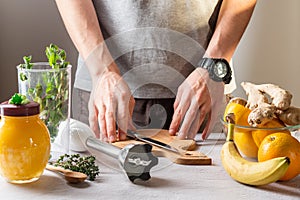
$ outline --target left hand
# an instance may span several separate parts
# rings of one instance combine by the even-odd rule
[[[171,135],[175,135],[178,132],[179,139],[187,139],[185,138],[193,139],[196,135],[207,114],[208,119],[206,126],[202,134],[202,138],[205,139],[208,137],[213,127],[218,116],[218,112],[222,104],[223,99],[224,95],[224,82],[216,82],[210,79],[209,75],[206,69],[200,68],[196,68],[186,79],[180,86],[178,89],[177,95],[174,104],[174,114],[170,126],[169,131]]]
[[[99,138],[103,141],[109,142],[113,142],[126,139],[126,134],[128,127],[132,130],[134,128],[132,124],[132,115],[135,102],[128,85],[119,74],[113,71],[105,71],[94,83],[90,98],[89,105],[89,123],[91,128],[94,132],[97,138]],[[116,123],[118,126],[118,134],[116,134]]]

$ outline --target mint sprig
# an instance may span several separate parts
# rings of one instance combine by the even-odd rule
[[[24,56],[23,58],[24,64],[20,64],[19,67],[25,69],[31,69],[33,65],[31,62],[32,56]],[[23,73],[20,74],[20,78],[23,82],[24,81],[28,79],[26,75]]]
[[[8,104],[9,102],[9,104],[22,105],[26,104],[30,102],[29,99],[28,100],[26,96],[19,93],[15,93],[9,100]]]
[[[66,54],[64,50],[59,48],[57,45],[51,44],[47,47],[46,48],[45,53],[48,59],[49,65],[54,69],[66,68],[69,64],[69,62],[66,62]]]

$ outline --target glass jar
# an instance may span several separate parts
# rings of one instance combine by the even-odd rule
[[[46,125],[50,133],[51,149],[51,159],[56,160],[62,155],[69,152],[69,139],[70,137],[69,130],[71,90],[71,65],[69,65],[65,68],[54,69],[46,62],[33,63],[32,69],[24,69],[19,66],[17,67],[18,73],[18,83],[19,93],[25,95],[28,99],[40,103],[40,117]]]
[[[3,102],[0,106],[0,160],[0,173],[8,182],[15,183],[29,183],[38,180],[45,168],[50,156],[50,139],[48,130],[43,121],[39,118],[40,108],[39,104],[35,102],[31,102],[23,105],[18,105],[10,104],[7,102]]]

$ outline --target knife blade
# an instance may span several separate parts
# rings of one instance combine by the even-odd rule
[[[130,130],[127,130],[127,136],[146,143],[151,144],[155,146],[159,147],[172,152],[175,153],[180,154],[180,152],[175,148],[167,144],[157,140],[153,139],[149,137],[142,136],[138,133],[134,131]]]

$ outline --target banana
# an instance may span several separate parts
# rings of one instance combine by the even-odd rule
[[[244,184],[256,186],[269,184],[270,183],[275,182],[281,178],[285,173],[289,167],[290,161],[288,157],[279,157],[269,160],[262,162],[257,162],[249,161],[242,157],[239,152],[233,140],[234,124],[230,123],[228,125],[228,132],[227,136],[226,141],[222,148],[221,155],[222,164],[227,173],[234,179],[239,182]]]

